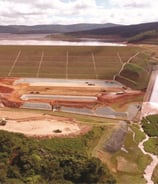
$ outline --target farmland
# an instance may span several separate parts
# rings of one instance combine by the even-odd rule
[[[113,79],[113,77],[119,70],[121,68],[122,62],[127,62],[129,58],[136,54],[141,49],[137,47],[106,47],[102,46],[98,47],[70,46],[22,46],[0,46],[0,76],[2,77],[6,76],[13,77],[29,77],[52,78],[75,79]],[[143,53],[132,61],[143,67],[146,67],[146,63],[147,57]]]

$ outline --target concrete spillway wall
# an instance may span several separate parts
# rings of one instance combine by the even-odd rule
[[[36,102],[24,102],[24,104],[19,107],[22,108],[35,109],[48,110],[52,110],[52,106],[48,103]]]

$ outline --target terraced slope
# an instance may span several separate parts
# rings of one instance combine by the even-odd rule
[[[72,79],[112,79],[120,70],[123,64],[129,61],[129,59],[137,53],[140,52],[140,53],[137,57],[133,58],[131,62],[143,68],[142,70],[145,71],[149,69],[147,64],[149,57],[145,54],[144,54],[140,48],[131,46],[125,47],[114,47],[102,46],[98,47],[92,46],[61,46],[11,46],[0,46],[0,76],[19,77],[38,77]],[[124,77],[131,79],[131,69],[127,71],[127,68],[131,67],[131,65],[125,67],[126,70],[122,73]]]

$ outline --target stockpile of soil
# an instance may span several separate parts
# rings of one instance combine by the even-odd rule
[[[3,86],[0,85],[0,93],[10,93],[14,91],[14,89],[9,87]]]
[[[117,103],[124,104],[129,103],[130,100],[133,101],[136,99],[134,98],[143,97],[144,95],[144,93],[140,91],[136,91],[138,92],[126,92],[122,94],[118,94],[118,95],[116,94],[112,95],[106,94],[108,95],[104,94],[99,96],[98,99],[100,101],[108,105],[109,104]]]
[[[15,101],[11,101],[5,98],[1,98],[1,101],[4,106],[9,107],[19,108],[22,104],[22,102]]]
[[[0,83],[2,83],[8,85],[13,85],[13,83],[16,82],[14,81],[18,79],[13,77],[14,78],[9,78],[5,77],[7,78],[0,78]]]

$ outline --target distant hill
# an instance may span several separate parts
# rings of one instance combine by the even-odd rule
[[[59,24],[53,25],[36,25],[32,26],[18,25],[11,25],[5,26],[1,25],[0,28],[0,33],[4,33],[19,34],[47,34],[60,33],[64,33],[80,31],[84,31],[96,29],[102,28],[113,27],[118,26],[118,25],[110,23],[106,23],[108,24],[81,24],[63,25],[57,25]]]
[[[134,25],[123,26],[119,26],[104,28],[95,29],[91,30],[82,31],[66,33],[66,35],[70,35],[75,37],[76,36],[81,38],[82,37],[101,38],[103,39],[110,38],[116,41],[116,40],[127,41],[129,38],[145,32],[147,31],[154,30],[158,30],[158,22],[154,22],[150,23],[146,23]]]

